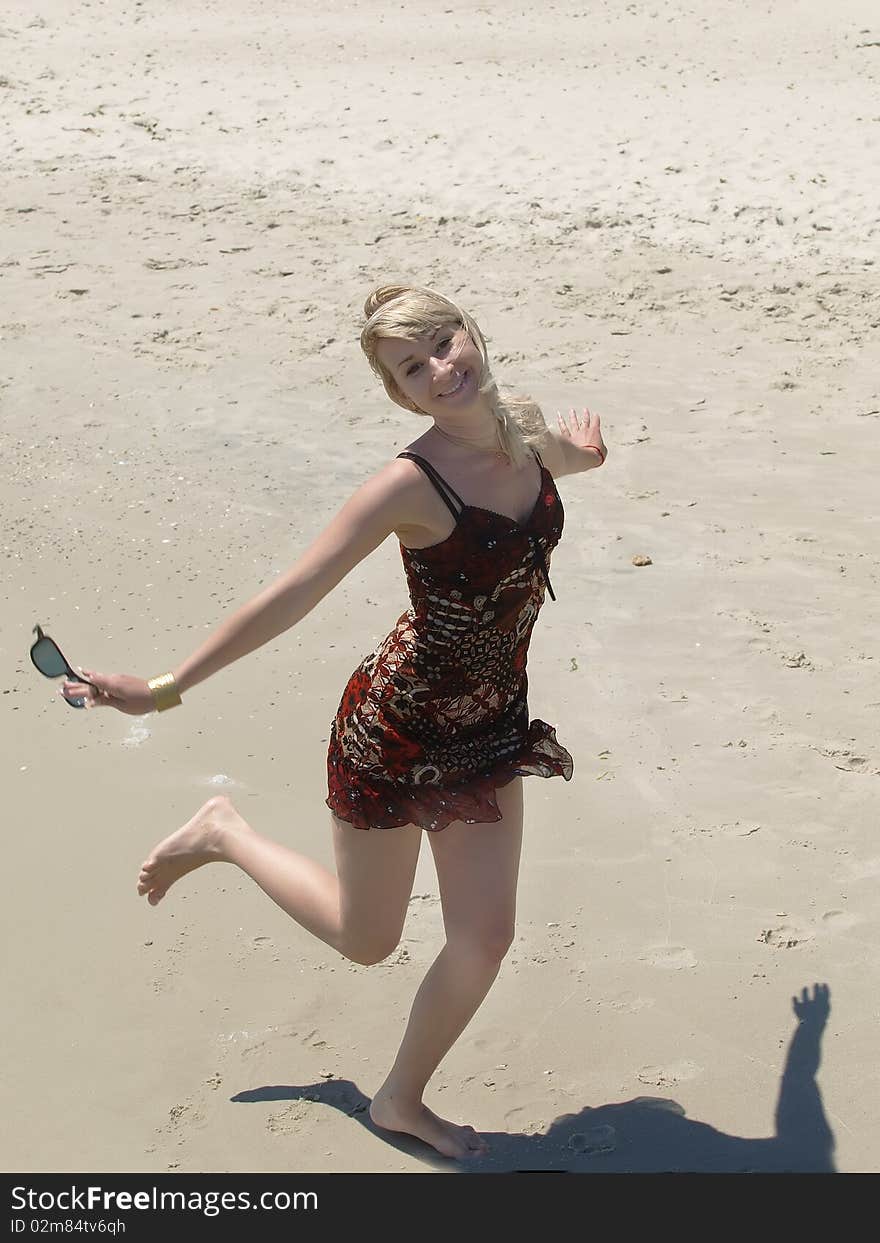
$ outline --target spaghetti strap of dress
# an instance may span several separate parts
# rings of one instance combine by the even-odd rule
[[[450,495],[458,504],[461,509],[465,508],[464,502],[428,461],[421,457],[408,451],[404,451],[397,455],[398,457],[407,458],[416,462],[424,471],[446,504],[455,519],[458,520],[460,511],[455,508],[450,500]]]

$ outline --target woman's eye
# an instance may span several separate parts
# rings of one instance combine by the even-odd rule
[[[452,338],[448,337],[441,340],[438,345],[438,350],[443,350],[451,344]]]
[[[413,363],[407,370],[406,375],[409,376],[414,375],[421,365],[422,364],[417,363]]]

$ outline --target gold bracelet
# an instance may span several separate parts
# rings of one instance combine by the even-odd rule
[[[148,681],[148,686],[153,697],[157,711],[161,712],[167,709],[181,704],[182,700],[172,673],[168,673]]]

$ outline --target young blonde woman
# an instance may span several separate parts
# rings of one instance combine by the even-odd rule
[[[372,1102],[370,1114],[377,1127],[413,1134],[448,1157],[461,1158],[486,1150],[475,1130],[437,1117],[422,1100],[428,1080],[483,1001],[512,942],[522,829],[522,776],[572,776],[572,759],[547,723],[528,719],[526,661],[531,631],[550,585],[549,558],[563,531],[563,509],[553,479],[602,465],[606,455],[598,415],[573,412],[551,433],[533,403],[500,395],[491,373],[485,342],[475,322],[457,304],[428,289],[388,285],[375,290],[366,301],[361,346],[393,402],[431,420],[428,429],[359,488],[292,568],[235,613],[171,673],[149,680],[81,671],[95,686],[66,681],[62,693],[134,715],[170,708],[197,684],[293,627],[393,532],[398,538],[412,604],[380,646],[364,659],[347,684],[331,728],[327,775],[337,874],[254,830],[226,797],[211,798],[185,825],[159,844],[142,866],[137,889],[154,906],[182,876],[211,861],[235,863],[298,923],[355,963],[377,964],[395,949],[403,929],[423,833],[427,830],[437,872],[446,941],[418,990],[396,1060]]]

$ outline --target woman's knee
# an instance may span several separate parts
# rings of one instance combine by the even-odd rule
[[[457,930],[447,934],[447,945],[474,960],[480,960],[489,965],[499,965],[507,955],[513,943],[515,930],[512,923],[501,922],[483,928],[470,930]]]
[[[346,958],[359,965],[370,966],[379,964],[389,957],[399,945],[401,933],[397,932],[371,936],[366,938],[352,938],[348,944],[344,940],[340,950]]]

